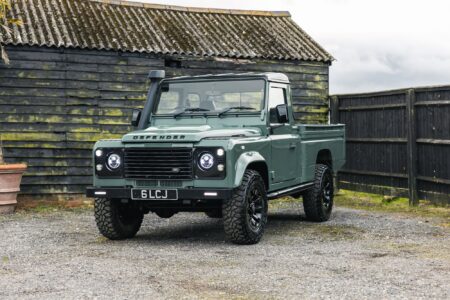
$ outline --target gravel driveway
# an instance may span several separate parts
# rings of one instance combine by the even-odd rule
[[[213,298],[261,299],[338,298],[450,298],[450,231],[425,220],[398,215],[377,213],[340,208],[336,209],[331,221],[321,224],[310,223],[304,220],[300,205],[295,204],[293,209],[271,208],[267,230],[261,242],[252,246],[238,246],[225,243],[221,220],[211,219],[200,213],[180,213],[169,219],[160,219],[154,214],[146,216],[143,227],[136,238],[126,241],[108,241],[98,234],[91,211],[40,213],[22,213],[0,217],[0,299],[19,298],[59,299],[64,298],[134,299],[139,298],[151,299],[184,298],[194,299]]]

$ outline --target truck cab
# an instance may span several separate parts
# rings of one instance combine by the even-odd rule
[[[278,73],[255,73],[208,75],[165,78],[164,71],[152,71],[149,76],[151,83],[144,109],[133,111],[132,125],[137,129],[116,140],[99,140],[93,148],[93,187],[87,188],[87,197],[95,197],[95,216],[100,233],[111,239],[132,238],[138,231],[145,214],[152,212],[160,217],[168,218],[181,211],[205,212],[209,217],[222,218],[227,239],[237,244],[253,244],[261,240],[267,220],[268,200],[285,196],[302,197],[307,217],[314,221],[325,221],[329,219],[333,205],[333,174],[345,163],[345,134],[344,125],[315,125],[299,124],[295,122],[289,80],[286,75]]]

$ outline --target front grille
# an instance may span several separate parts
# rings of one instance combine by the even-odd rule
[[[140,179],[142,180],[136,180],[136,186],[141,187],[164,187],[169,188],[182,187],[182,182],[178,180],[144,180]]]
[[[124,174],[126,178],[141,179],[166,179],[189,180],[193,178],[192,148],[125,148],[124,157]]]

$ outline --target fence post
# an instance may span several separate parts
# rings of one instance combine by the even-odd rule
[[[340,123],[339,120],[339,100],[338,96],[331,96],[329,97],[330,107],[330,124],[336,124]],[[335,174],[334,179],[335,194],[337,194],[339,190],[339,180],[338,173]]]
[[[339,123],[339,100],[338,96],[332,96],[329,98],[330,104],[330,123],[333,124],[333,123],[335,124]]]
[[[415,89],[410,89],[406,91],[406,116],[408,129],[407,136],[407,158],[408,180],[408,189],[409,203],[412,207],[418,204],[417,179],[417,156],[416,127],[415,104]]]

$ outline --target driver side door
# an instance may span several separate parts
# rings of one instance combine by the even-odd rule
[[[270,129],[271,151],[271,175],[272,183],[279,183],[295,179],[297,177],[298,169],[298,160],[297,151],[299,136],[296,131],[294,132],[288,111],[288,90],[286,84],[279,84],[271,83],[269,89],[268,116]],[[286,110],[286,118],[281,118],[277,112]]]

